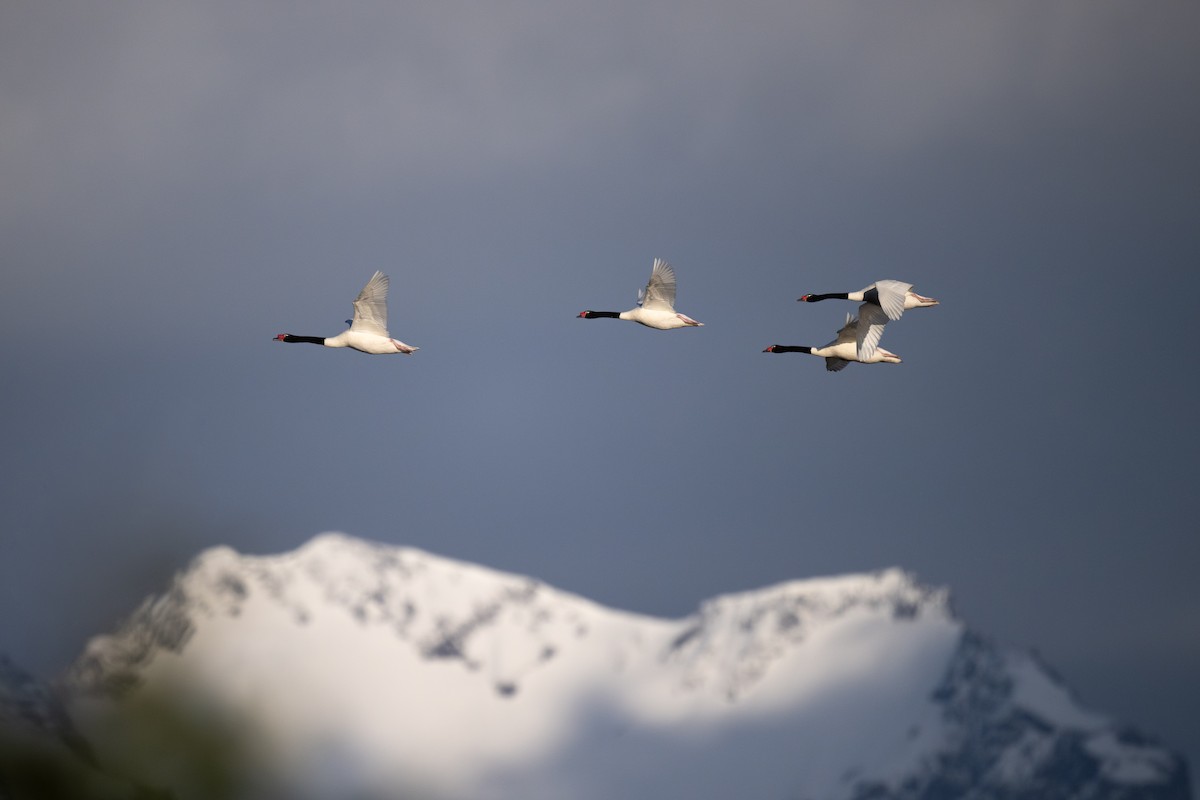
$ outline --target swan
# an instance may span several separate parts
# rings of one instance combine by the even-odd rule
[[[646,287],[638,292],[637,307],[624,312],[596,311],[587,310],[579,313],[578,318],[592,319],[599,318],[616,318],[633,321],[648,327],[663,330],[678,328],[703,326],[704,324],[674,310],[676,291],[676,278],[672,267],[664,260],[656,258],[653,264],[652,274]]]
[[[901,363],[901,357],[880,347],[876,346],[870,356],[863,356],[858,349],[858,330],[861,320],[847,313],[845,325],[838,331],[838,338],[821,347],[774,345],[765,348],[763,352],[777,353],[798,352],[805,353],[825,358],[827,371],[841,371],[851,360],[863,363]]]
[[[369,354],[411,354],[420,348],[390,338],[387,328],[387,296],[389,284],[389,276],[377,270],[360,292],[354,302],[353,320],[347,320],[351,327],[336,336],[328,338],[282,334],[276,335],[275,340],[290,343],[311,343],[335,348],[348,347]]]
[[[887,322],[898,320],[905,310],[939,305],[939,301],[913,292],[912,284],[894,280],[880,280],[857,292],[820,294],[805,294],[797,300],[801,302],[817,302],[828,299],[843,299],[863,302],[859,309],[859,323],[857,337],[858,354],[865,360],[873,354]]]

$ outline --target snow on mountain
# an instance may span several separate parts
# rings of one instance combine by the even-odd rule
[[[536,581],[416,551],[326,533],[293,553],[253,558],[222,547],[202,553],[164,596],[148,600],[117,634],[95,638],[69,674],[73,715],[101,759],[152,785],[174,784],[181,797],[193,796],[160,757],[151,769],[131,761],[122,726],[107,724],[115,710],[142,697],[183,697],[183,703],[235,721],[255,752],[255,785],[245,796],[522,798],[757,797],[788,798],[1187,798],[1186,767],[1177,756],[1079,705],[1031,655],[994,648],[952,617],[946,591],[922,586],[901,570],[795,582],[714,598],[683,620],[664,620],[612,610]]]

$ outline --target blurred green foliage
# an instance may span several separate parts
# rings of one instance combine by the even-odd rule
[[[248,727],[228,713],[215,711],[187,692],[156,692],[132,691],[119,701],[105,702],[87,715],[86,738],[38,728],[24,721],[0,722],[0,800],[208,800],[255,797],[255,760]]]

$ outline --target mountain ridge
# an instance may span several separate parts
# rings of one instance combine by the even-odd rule
[[[995,646],[954,617],[947,589],[924,585],[903,569],[799,580],[710,598],[682,619],[663,619],[612,609],[525,576],[339,534],[324,534],[288,554],[248,557],[221,546],[200,553],[162,595],[148,599],[116,633],[93,639],[64,679],[73,717],[92,742],[103,733],[104,710],[147,692],[168,691],[180,673],[207,703],[247,714],[276,763],[271,779],[289,796],[389,796],[397,785],[430,797],[725,797],[734,794],[843,800],[933,800],[937,798],[1188,798],[1186,763],[1140,734],[1085,708],[1032,655]],[[97,742],[98,758],[121,759]]]

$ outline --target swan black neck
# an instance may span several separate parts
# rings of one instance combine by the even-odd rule
[[[285,335],[281,340],[288,343],[310,343],[320,345],[325,345],[325,337],[298,336],[290,335]]]
[[[805,346],[795,346],[773,345],[766,351],[774,353],[786,353],[790,352],[811,353],[811,347]]]
[[[848,299],[848,293],[827,293],[825,294],[808,294],[799,299],[806,302],[817,302],[829,299]]]
[[[579,316],[582,318],[592,319],[597,318],[620,318],[620,312],[604,311],[589,311],[591,310],[582,312]]]

